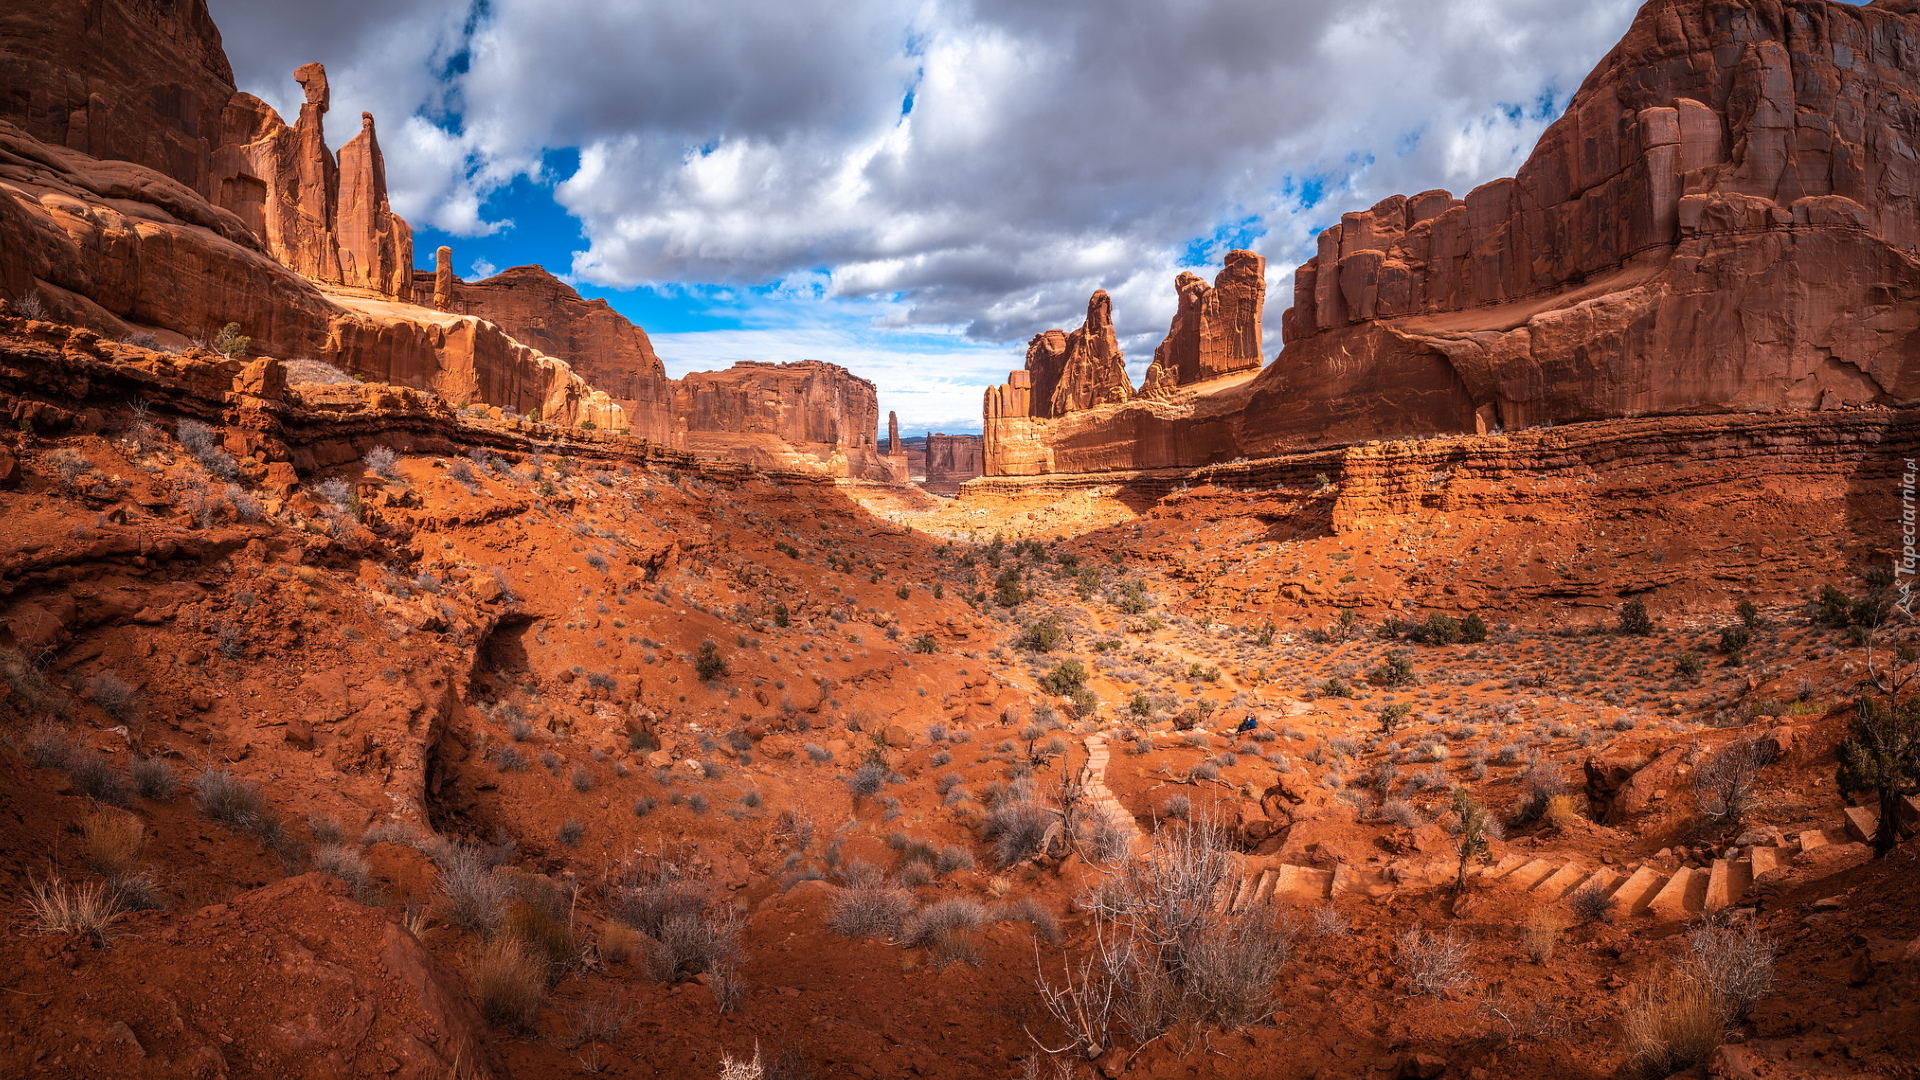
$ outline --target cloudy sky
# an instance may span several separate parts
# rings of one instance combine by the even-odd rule
[[[1212,277],[1228,247],[1248,246],[1269,258],[1268,358],[1276,351],[1294,266],[1309,256],[1318,230],[1395,192],[1468,188],[1511,172],[1632,18],[1633,0],[919,0],[210,0],[241,86],[291,114],[299,101],[291,70],[314,59],[330,70],[335,145],[356,132],[359,111],[377,116],[395,207],[414,224],[423,265],[446,242],[464,276],[537,261],[645,326],[673,374],[748,360],[834,360],[875,381],[908,430],[978,431],[980,390],[1021,363],[1027,338],[1049,327],[1077,327],[1092,289],[1108,289],[1136,382],[1173,313],[1172,277],[1184,268]]]

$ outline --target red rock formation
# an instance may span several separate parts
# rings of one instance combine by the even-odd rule
[[[40,143],[65,147],[98,159],[131,162],[173,178],[205,197],[214,194],[209,182],[210,157],[221,140],[222,113],[235,91],[232,72],[204,0],[157,3],[134,0],[53,0],[36,4],[10,4],[0,23],[0,116]]]
[[[416,274],[416,287],[424,293],[430,286],[442,310],[476,316],[498,325],[513,338],[545,354],[566,361],[583,379],[612,397],[624,409],[631,434],[665,444],[672,440],[672,385],[645,332],[616,311],[603,299],[584,300],[575,290],[538,266],[513,267],[479,282],[464,282],[452,273],[450,250],[444,274]]]
[[[1010,467],[1072,470],[1196,465],[1311,446],[1648,414],[1835,407],[1920,401],[1920,367],[1910,342],[1920,330],[1920,230],[1910,195],[1920,179],[1905,133],[1920,127],[1920,69],[1908,60],[1920,39],[1920,6],[1903,0],[1858,7],[1829,0],[1657,0],[1644,6],[1624,40],[1601,62],[1516,176],[1483,185],[1459,200],[1442,191],[1388,199],[1322,234],[1318,255],[1298,271],[1283,353],[1251,384],[1081,413],[1029,435],[1045,445],[1003,450]],[[1000,466],[989,436],[988,472]]]
[[[889,410],[888,419],[888,440],[885,449],[886,464],[891,473],[891,479],[897,483],[911,483],[913,473],[908,452],[901,438],[897,413]]]
[[[1140,396],[1163,396],[1172,389],[1260,367],[1264,360],[1261,347],[1265,286],[1265,258],[1249,251],[1235,250],[1226,254],[1224,267],[1212,287],[1191,272],[1182,272],[1174,283],[1180,302],[1170,329],[1146,375]]]
[[[926,438],[926,461],[923,486],[930,491],[943,494],[956,494],[963,483],[983,474],[983,441],[981,436],[963,435],[929,434]]]
[[[388,206],[383,163],[370,115],[362,114],[362,132],[343,148],[338,163],[326,145],[323,119],[330,106],[330,90],[324,67],[316,63],[302,66],[295,75],[306,95],[295,125],[289,128],[273,109],[250,94],[235,94],[225,109],[225,143],[213,153],[214,200],[253,226],[275,258],[316,281],[369,290],[400,299],[412,299],[412,230]]]
[[[717,457],[765,467],[873,481],[891,481],[894,473],[877,446],[877,398],[874,385],[833,364],[807,359],[792,363],[740,362],[725,371],[692,373],[676,383],[674,417],[678,446],[703,456]]]

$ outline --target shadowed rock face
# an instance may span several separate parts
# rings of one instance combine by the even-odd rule
[[[1224,268],[1211,287],[1192,272],[1181,272],[1174,284],[1180,301],[1172,324],[1145,377],[1140,396],[1163,396],[1172,389],[1260,367],[1263,362],[1261,341],[1265,291],[1265,259],[1251,251],[1237,250],[1227,253]]]
[[[1322,233],[1317,256],[1297,271],[1283,353],[1248,386],[1192,389],[1156,371],[1139,402],[1054,418],[988,454],[988,466],[1066,472],[1201,464],[1315,446],[1637,415],[1909,403],[1920,397],[1920,218],[1911,211],[1920,176],[1905,133],[1920,128],[1920,14],[1906,1],[1857,7],[1823,0],[1661,0],[1645,5],[1624,39],[1597,67],[1515,177],[1493,181],[1459,198],[1440,191],[1390,198]],[[1185,325],[1178,317],[1156,368],[1179,371]],[[1182,318],[1204,308],[1194,282],[1183,282]]]

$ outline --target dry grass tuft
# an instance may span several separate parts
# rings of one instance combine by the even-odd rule
[[[1550,907],[1538,907],[1531,912],[1521,931],[1522,946],[1528,957],[1537,964],[1544,964],[1552,958],[1560,935],[1567,925],[1565,918]]]
[[[31,917],[30,928],[38,932],[85,936],[99,943],[105,943],[110,937],[110,926],[125,910],[118,891],[101,882],[81,884],[70,887],[56,875],[43,882],[34,881],[27,903]]]
[[[1547,801],[1542,817],[1550,827],[1563,831],[1575,827],[1582,819],[1577,798],[1570,794],[1552,795]]]
[[[475,996],[484,1015],[493,1024],[513,1031],[532,1032],[546,996],[547,966],[518,939],[503,935],[484,945],[475,957],[472,973]]]
[[[1624,1022],[1630,1069],[1645,1077],[1665,1077],[1706,1059],[1724,1040],[1733,1015],[1727,1000],[1684,972],[1668,968],[1636,985],[1630,995]]]
[[[530,953],[544,963],[551,977],[556,977],[577,961],[579,948],[576,937],[570,928],[539,905],[522,900],[512,905],[501,924],[501,933],[522,943]]]
[[[82,828],[85,859],[90,867],[107,878],[114,879],[129,875],[134,871],[146,841],[144,822],[134,814],[97,808],[85,817]]]
[[[1464,990],[1473,983],[1474,977],[1468,967],[1469,953],[1467,946],[1451,931],[1444,934],[1430,934],[1416,927],[1406,931],[1399,939],[1398,965],[1412,992],[1421,995],[1440,995],[1452,990]]]

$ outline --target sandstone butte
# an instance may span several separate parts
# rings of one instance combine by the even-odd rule
[[[773,446],[767,425],[707,403],[696,420],[673,416],[677,392],[643,331],[600,301],[588,301],[539,267],[518,267],[473,284],[454,276],[443,249],[437,274],[415,272],[411,228],[389,207],[384,165],[371,115],[335,157],[325,140],[331,90],[322,64],[307,64],[294,73],[305,97],[292,126],[257,97],[239,92],[203,0],[157,5],[121,0],[61,0],[0,19],[0,250],[0,293],[37,296],[50,313],[114,339],[141,337],[173,348],[211,339],[226,323],[238,324],[258,355],[318,360],[370,380],[433,390],[456,405],[482,405],[678,446],[691,437],[708,453],[805,471],[885,481],[893,474],[869,460],[873,439],[851,434],[875,413],[872,386],[829,364],[808,368],[805,378],[777,378],[757,369],[733,376],[773,393],[800,393],[782,412],[849,407],[849,411],[786,419],[772,427],[809,437],[807,449]],[[827,431],[844,433],[845,443],[812,437]],[[825,380],[845,392],[812,392]]]
[[[1487,432],[1613,417],[1912,404],[1920,395],[1914,333],[1920,329],[1920,221],[1912,212],[1916,170],[1907,133],[1920,121],[1920,71],[1910,61],[1920,30],[1912,2],[1880,0],[1862,7],[1822,0],[1654,0],[1643,7],[1624,38],[1597,66],[1515,176],[1489,182],[1458,198],[1442,190],[1389,198],[1321,233],[1318,254],[1296,271],[1281,353],[1253,378],[1231,326],[1250,301],[1248,286],[1234,286],[1234,256],[1211,293],[1193,276],[1179,279],[1180,309],[1142,393],[1133,397],[1106,372],[1061,394],[1058,331],[1036,338],[1025,371],[986,395],[988,476],[1179,467],[1366,440]],[[1208,332],[1209,303],[1219,304],[1220,330]]]

